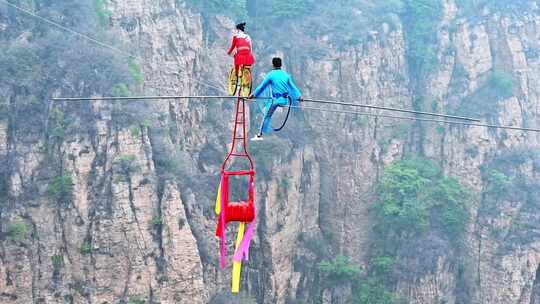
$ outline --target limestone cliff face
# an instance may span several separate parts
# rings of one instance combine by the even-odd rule
[[[17,134],[8,119],[0,118],[0,160],[4,161],[8,199],[0,211],[2,223],[0,250],[0,303],[140,303],[229,303],[230,271],[218,269],[218,245],[213,236],[215,221],[212,207],[220,165],[231,134],[232,104],[187,100],[157,101],[121,107],[105,102],[66,107],[66,113],[84,121],[84,127],[69,133],[63,141],[44,152],[45,139]],[[372,225],[369,210],[375,201],[374,187],[385,165],[418,148],[441,164],[446,172],[479,193],[489,187],[480,167],[496,160],[504,150],[538,148],[538,134],[470,127],[444,127],[424,124],[427,133],[419,137],[410,121],[366,118],[306,110],[294,118],[280,135],[251,148],[256,160],[258,224],[250,259],[243,271],[242,289],[255,303],[312,303],[320,291],[313,288],[320,280],[315,267],[321,256],[344,254],[359,266],[367,266]],[[497,200],[488,195],[476,195],[469,205],[473,220],[468,224],[466,242],[459,250],[432,239],[418,241],[419,255],[402,257],[415,271],[400,276],[395,289],[412,303],[540,303],[538,271],[540,246],[536,196],[522,193]],[[481,100],[482,92],[493,70],[510,73],[518,84],[510,96],[485,117],[496,124],[539,126],[538,114],[540,79],[540,16],[533,0],[526,14],[515,16],[485,9],[479,18],[464,16],[453,0],[444,1],[444,19],[437,30],[439,67],[431,74],[425,95],[436,101],[436,111],[457,112]],[[182,1],[110,1],[111,24],[121,40],[131,45],[145,74],[140,90],[155,95],[222,93],[230,60],[224,52],[234,22],[220,15],[206,20]],[[275,52],[285,54],[286,67],[294,76],[306,96],[325,97],[379,105],[412,108],[415,94],[406,62],[406,36],[401,22],[376,24],[365,40],[340,50],[320,36],[320,49],[331,50],[330,55],[308,58],[279,49]],[[64,205],[50,196],[50,185],[59,168],[72,174],[73,197]],[[350,286],[323,290],[323,303],[351,303]],[[258,41],[258,62],[255,72],[259,80],[271,58],[270,42]],[[539,179],[533,159],[525,159],[512,173],[533,180]],[[14,237],[13,226],[27,226],[24,239]],[[51,163],[50,152],[60,156],[60,161]]]
[[[141,120],[134,120],[131,127],[120,127],[116,105],[97,102],[85,107],[84,114],[76,110],[65,114],[84,119],[84,127],[76,132],[69,132],[64,141],[45,152],[44,147],[49,144],[41,140],[29,140],[27,135],[16,136],[8,120],[0,120],[1,157],[8,169],[7,178],[9,200],[2,210],[2,228],[3,234],[0,258],[0,303],[138,303],[143,300],[149,303],[207,303],[210,294],[204,283],[203,266],[197,242],[187,217],[183,194],[174,182],[160,179],[156,172],[153,140],[162,140],[149,132],[152,128]],[[143,68],[147,75],[144,87],[166,94],[185,92],[190,85],[186,76],[181,76],[179,72],[193,74],[202,39],[200,21],[184,7],[176,7],[174,1],[160,5],[135,1],[114,4],[115,21],[123,25],[125,40],[132,39],[145,59]],[[65,206],[51,198],[47,180],[55,177],[54,165],[71,174],[74,194]],[[148,111],[174,116],[186,123],[181,117],[187,108],[153,104],[148,106]],[[9,236],[9,229],[17,224],[25,230],[17,239]],[[61,155],[59,164],[52,164],[50,154]],[[173,145],[168,137],[160,142],[161,146]],[[152,31],[161,33],[153,37]]]
[[[480,93],[492,70],[510,73],[517,84],[512,96],[498,102],[495,118],[487,118],[498,124],[509,125],[517,124],[538,125],[537,109],[538,103],[538,58],[535,53],[538,47],[538,13],[535,2],[527,2],[519,16],[484,10],[481,17],[473,20],[460,16],[453,3],[446,2],[446,18],[456,26],[443,28],[440,32],[441,50],[440,57],[443,64],[433,79],[430,94],[438,100],[444,100],[444,107],[458,107],[464,103],[483,103]],[[475,220],[471,223],[466,249],[458,254],[468,260],[465,274],[470,296],[465,301],[473,303],[533,303],[537,292],[533,288],[539,264],[536,243],[537,238],[528,233],[537,230],[534,217],[526,206],[537,204],[538,200],[514,195],[509,198],[499,197],[499,201],[483,196],[472,202],[471,210]],[[538,149],[538,134],[508,131],[493,131],[477,127],[465,129],[450,129],[438,136],[434,131],[424,145],[430,156],[440,159],[447,171],[474,189],[485,190],[490,187],[482,177],[481,168],[499,158],[510,150],[523,149],[533,153]],[[413,286],[409,283],[404,284],[415,303],[432,303],[445,300],[449,303],[464,302],[456,299],[451,275],[447,258],[443,254],[437,264],[437,270],[421,278],[422,284]],[[516,241],[509,237],[496,237],[498,229],[531,235],[528,244],[511,246]],[[533,184],[537,181],[537,170],[532,168],[530,158],[522,165],[518,162],[515,169]],[[518,224],[525,222],[531,226],[515,228]],[[503,202],[507,199],[514,200],[513,203]],[[501,247],[512,247],[506,251]],[[473,152],[467,147],[475,147]]]

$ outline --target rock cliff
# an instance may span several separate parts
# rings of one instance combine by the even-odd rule
[[[47,118],[58,107],[79,124],[59,140],[51,140],[44,130],[23,133],[9,113],[0,115],[0,197],[0,303],[296,303],[353,303],[352,285],[327,286],[316,265],[323,259],[337,255],[347,256],[353,264],[368,270],[372,256],[374,219],[370,210],[377,201],[376,186],[386,166],[412,153],[420,153],[438,163],[446,175],[454,177],[473,193],[467,205],[470,217],[462,245],[454,247],[434,234],[412,242],[416,249],[398,251],[401,268],[391,289],[412,304],[451,303],[529,304],[540,303],[540,243],[537,187],[540,167],[535,152],[539,146],[539,134],[468,126],[454,126],[304,110],[295,116],[283,132],[251,147],[256,162],[258,223],[249,261],[243,270],[241,298],[229,296],[230,271],[219,269],[213,205],[219,170],[232,131],[232,103],[195,100],[154,100],[133,104],[104,102],[56,105],[46,99]],[[320,54],[312,55],[300,46],[281,46],[263,38],[265,29],[258,27],[256,79],[260,80],[273,54],[280,54],[305,95],[362,103],[479,116],[488,123],[539,127],[540,88],[540,14],[537,1],[518,1],[523,6],[507,10],[486,5],[472,14],[453,0],[442,1],[442,18],[434,29],[436,66],[419,85],[409,60],[410,26],[401,18],[373,23],[360,40],[340,48],[324,35],[315,37]],[[230,60],[224,53],[234,22],[223,15],[208,16],[180,0],[126,0],[108,2],[109,27],[136,57],[145,77],[136,89],[149,95],[222,94]],[[513,85],[509,92],[495,95],[493,84],[508,76]],[[0,13],[0,32],[18,23]],[[0,95],[11,102],[21,93],[5,90]],[[304,34],[299,26],[290,34],[299,40]],[[503,181],[491,179],[493,171],[504,175]],[[261,117],[252,109],[252,120]]]

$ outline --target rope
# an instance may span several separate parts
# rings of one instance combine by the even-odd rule
[[[337,105],[348,106],[376,109],[391,111],[407,113],[425,115],[441,117],[448,118],[463,120],[480,122],[480,120],[472,118],[459,116],[450,115],[428,112],[410,110],[398,108],[379,106],[372,105],[360,104],[345,102],[341,102],[326,100],[302,99],[306,102]]]
[[[469,122],[452,121],[448,120],[434,119],[413,117],[401,116],[397,116],[385,114],[376,114],[364,112],[345,111],[341,110],[335,110],[323,109],[314,107],[302,106],[290,107],[301,109],[311,110],[315,110],[323,112],[328,112],[339,113],[352,114],[364,116],[377,117],[399,119],[428,122],[450,124],[456,125],[475,126],[486,127],[490,128],[503,129],[523,131],[536,132],[540,132],[540,129],[529,128],[509,126],[485,124]]]
[[[52,98],[53,101],[86,101],[109,100],[134,100],[157,99],[212,99],[229,98],[233,99],[238,97],[232,96],[227,96],[211,95],[207,96],[201,95],[203,96],[155,96],[111,97],[88,97],[60,98]],[[425,112],[396,108],[379,106],[360,104],[340,102],[324,100],[304,99],[304,101],[309,102],[316,103],[358,107],[384,110],[389,111],[401,112],[415,114],[427,115],[448,118],[479,122],[480,120],[467,117],[448,115],[437,113]],[[256,99],[266,99],[264,98],[253,98]]]
[[[326,112],[352,114],[365,116],[376,117],[400,119],[418,121],[459,125],[477,126],[501,129],[518,130],[523,131],[540,132],[540,129],[505,126],[466,122],[455,121],[447,120],[405,116],[397,116],[385,114],[378,114],[363,112],[338,110],[315,108],[317,107],[301,106],[283,106],[285,107],[319,111]],[[82,97],[68,98],[52,98],[53,101],[84,101],[107,100],[134,100],[157,99],[237,99],[237,96],[226,96],[211,95],[207,96],[145,96],[123,97],[94,97],[86,98]],[[256,99],[267,99],[265,98],[256,98],[252,99],[244,99],[250,101]]]
[[[87,35],[66,27],[58,23],[40,16],[26,9],[4,0],[0,0],[0,2],[48,24],[58,28],[76,36],[83,38],[100,46],[126,56],[129,58],[135,58],[142,61],[139,57],[128,52],[115,47],[111,45],[100,41]],[[330,104],[347,106],[351,106],[384,110],[433,116],[478,122],[481,120],[464,117],[434,113],[409,110],[387,107],[340,102],[324,100],[303,99],[307,102]],[[189,98],[228,98],[229,96],[225,97],[181,96],[153,96],[151,97],[121,97],[81,98],[54,98],[51,100],[110,100],[112,99],[117,100],[128,99],[132,100],[149,99],[166,99]],[[223,88],[192,78],[191,80],[208,87],[210,87],[219,91],[223,91]]]
[[[289,96],[287,97],[289,102],[288,106],[285,106],[289,109],[287,109],[287,113],[285,118],[282,124],[279,128],[273,130],[277,132],[277,131],[281,131],[285,126],[288,120],[291,110],[292,107],[293,109],[292,102],[292,101],[290,97]]]
[[[229,96],[211,95],[175,96],[136,96],[114,97],[85,97],[51,98],[51,100],[56,101],[85,101],[114,100],[140,100],[163,99],[237,99],[237,96]],[[246,97],[241,99],[247,99]],[[262,98],[256,98],[259,99],[264,99]]]
[[[164,99],[237,99],[237,96],[219,95],[189,95],[179,96],[171,95],[169,96],[124,96],[114,97],[110,96],[106,97],[63,97],[51,98],[52,101],[98,101],[102,100],[107,101],[111,101],[132,100],[136,101],[141,100]],[[254,98],[240,97],[241,99],[252,102],[255,100],[264,100],[269,99],[262,97],[258,98]]]

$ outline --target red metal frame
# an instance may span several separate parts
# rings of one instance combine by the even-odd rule
[[[250,173],[244,170],[236,171],[227,171],[226,168],[228,161],[233,157],[247,158],[249,162],[249,171],[254,171],[254,167],[252,159],[248,152],[247,148],[246,135],[246,130],[245,99],[241,96],[242,90],[243,80],[240,76],[240,78],[236,80],[239,85],[237,92],[237,96],[235,114],[235,120],[233,132],[233,136],[232,145],[230,150],[227,155],[227,156],[222,165],[221,172],[229,172],[229,175],[246,175]],[[242,151],[240,154],[237,150],[237,140],[242,139]],[[239,124],[241,128],[241,137],[238,136],[238,128]],[[240,66],[242,73],[242,78],[244,74],[244,66]],[[238,119],[241,114],[241,120]]]
[[[227,155],[227,156],[222,165],[221,171],[222,173],[229,172],[229,175],[246,175],[253,171],[254,174],[254,168],[253,161],[247,150],[246,134],[246,130],[245,99],[240,96],[240,89],[238,95],[236,102],[235,122],[234,124],[232,145],[230,150]],[[249,162],[249,171],[244,170],[236,171],[227,171],[226,168],[229,160],[230,160],[234,157],[243,158],[247,158]],[[242,141],[242,152],[238,151],[237,141],[241,139]],[[239,130],[238,129],[239,124],[241,129],[241,136],[238,136]],[[241,120],[238,119],[241,114]]]
[[[233,136],[232,145],[221,167],[221,202],[222,204],[221,213],[216,231],[216,235],[220,237],[224,235],[225,225],[229,222],[233,221],[250,223],[255,219],[254,194],[254,179],[255,173],[253,161],[247,149],[246,126],[246,112],[245,99],[241,95],[241,87],[238,91],[238,97],[236,101],[235,120],[233,131]],[[229,176],[249,176],[248,197],[246,201],[234,202],[229,202]],[[233,158],[243,159],[247,159],[249,164],[249,169],[237,170],[227,170],[227,166]],[[242,140],[242,149],[238,148],[238,140]],[[241,78],[238,82],[242,82]]]

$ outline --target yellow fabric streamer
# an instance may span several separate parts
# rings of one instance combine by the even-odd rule
[[[219,215],[221,211],[221,181],[220,181],[217,192],[216,200],[215,211],[216,214]]]
[[[233,261],[232,283],[232,287],[231,289],[232,293],[238,293],[239,291],[240,283],[241,265],[241,261],[237,262]],[[238,234],[236,240],[235,252],[239,248],[242,240],[244,236],[245,227],[245,223],[241,222],[239,226]]]

